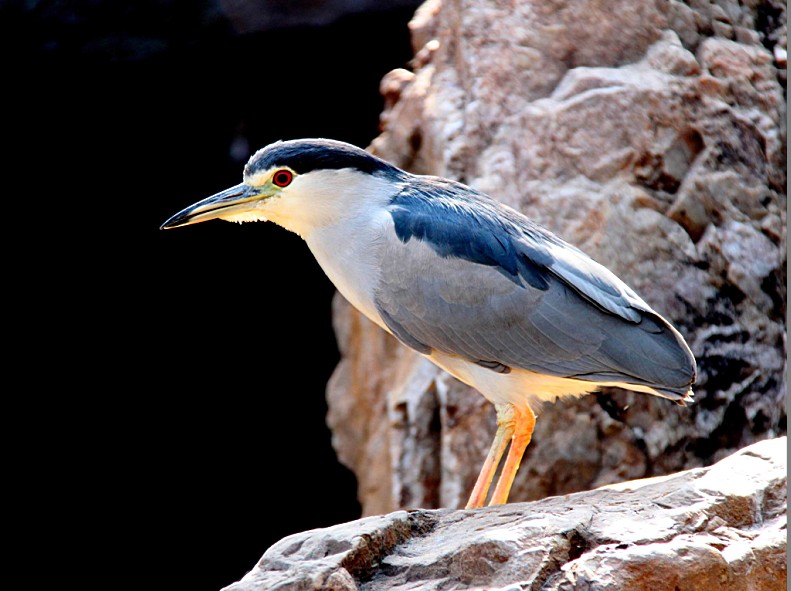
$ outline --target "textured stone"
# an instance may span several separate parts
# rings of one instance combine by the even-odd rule
[[[670,476],[634,481],[565,496],[469,511],[449,510],[419,510],[398,512],[289,536],[269,548],[255,567],[241,580],[224,591],[253,591],[326,589],[347,590],[399,590],[523,589],[553,591],[679,590],[684,591],[781,591],[786,588],[787,458],[785,437],[756,443],[708,468],[694,469]]]
[[[465,181],[529,215],[613,270],[678,327],[690,344],[699,364],[695,405],[683,409],[655,397],[616,389],[543,407],[510,500],[537,499],[633,478],[658,475],[709,464],[747,444],[786,433],[786,134],[785,71],[778,65],[786,44],[784,4],[769,2],[760,6],[727,1],[521,2],[511,5],[482,0],[473,2],[426,2],[410,24],[416,56],[411,71],[397,70],[381,81],[386,103],[381,132],[369,149],[414,172],[444,175]],[[360,478],[359,497],[366,515],[407,507],[463,507],[496,427],[493,409],[480,395],[447,376],[376,329],[351,330],[363,322],[347,304],[336,301],[335,322],[344,358],[328,390],[330,422],[339,456]]]

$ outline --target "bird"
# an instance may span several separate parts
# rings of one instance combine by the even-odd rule
[[[497,430],[466,504],[467,510],[506,503],[542,404],[566,397],[578,397],[608,386],[656,395],[684,406],[693,400],[696,361],[682,334],[614,273],[524,214],[461,182],[436,176],[412,174],[357,146],[333,139],[310,138],[275,141],[254,153],[244,167],[242,182],[182,209],[160,225],[165,230],[216,219],[234,222],[271,221],[300,236],[338,292],[365,316],[405,345],[483,395],[495,407]],[[493,491],[491,487],[498,468],[501,472]]]

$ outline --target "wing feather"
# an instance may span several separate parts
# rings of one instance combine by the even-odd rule
[[[480,362],[560,376],[602,381],[617,380],[674,390],[687,389],[694,377],[694,359],[678,333],[610,271],[517,212],[479,194],[472,194],[455,183],[431,178],[421,190],[406,189],[391,204],[395,235],[382,241],[381,262],[384,272],[376,289],[375,302],[386,324],[407,345],[439,350]]]

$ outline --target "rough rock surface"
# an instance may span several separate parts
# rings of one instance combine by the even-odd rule
[[[289,536],[269,548],[252,571],[224,591],[270,591],[291,589],[362,590],[540,589],[546,591],[589,591],[649,589],[653,591],[785,591],[787,578],[787,468],[786,437],[758,442],[708,467],[543,500],[468,511],[450,510],[414,510],[397,512]]]
[[[517,208],[608,266],[676,325],[691,345],[699,366],[695,405],[685,410],[654,397],[614,389],[544,407],[512,492],[512,501],[534,499],[706,465],[750,443],[786,433],[786,347],[786,6],[775,2],[645,0],[505,3],[485,0],[449,2],[431,1],[421,6],[411,24],[415,54],[411,70],[394,70],[381,82],[386,104],[381,133],[370,150],[414,172],[437,174],[462,180]],[[338,298],[334,321],[343,358],[328,388],[329,422],[340,459],[357,474],[364,515],[406,507],[460,507],[466,500],[494,432],[494,410],[480,395],[447,376],[379,331]]]

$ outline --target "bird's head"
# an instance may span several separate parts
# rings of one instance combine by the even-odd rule
[[[270,220],[304,237],[316,228],[337,222],[360,206],[384,206],[397,191],[405,172],[359,148],[340,141],[321,139],[302,139],[273,143],[255,153],[244,167],[243,182],[191,205],[169,218],[160,228],[167,229],[193,224],[213,219],[241,222]]]

